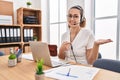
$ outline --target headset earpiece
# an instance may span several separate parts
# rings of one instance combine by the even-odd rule
[[[84,19],[83,15],[81,15],[80,22],[81,23],[82,23]]]

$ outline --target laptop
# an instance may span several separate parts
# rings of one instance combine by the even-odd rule
[[[66,64],[66,62],[65,61],[61,61],[58,57],[52,57],[50,56],[50,52],[48,46],[48,44],[44,42],[31,41],[29,42],[32,53],[33,59],[34,61],[38,60],[42,58],[44,61],[44,65],[50,66],[51,67],[55,67],[60,66]]]

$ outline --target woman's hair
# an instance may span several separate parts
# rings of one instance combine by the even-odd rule
[[[81,14],[80,23],[80,27],[85,27],[86,23],[86,17],[85,19],[83,8],[81,6],[77,5],[78,6],[74,6],[69,9],[76,9],[80,10],[80,16]]]

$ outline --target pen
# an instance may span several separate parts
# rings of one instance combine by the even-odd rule
[[[69,70],[66,76],[69,76],[71,69],[70,67]]]
[[[67,76],[66,74],[57,72],[56,74],[63,76],[71,77],[74,78],[78,78],[78,76],[71,75]]]
[[[67,74],[57,72],[56,74],[69,77],[76,78],[78,78],[78,76],[70,75],[71,68],[69,68],[69,70]]]

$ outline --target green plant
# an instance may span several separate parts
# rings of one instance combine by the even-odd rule
[[[16,54],[11,53],[9,57],[9,59],[15,59],[16,58]]]
[[[33,40],[37,40],[38,39],[37,36],[33,36]]]
[[[32,5],[32,3],[30,2],[25,3],[28,5]]]
[[[37,60],[37,64],[36,73],[38,75],[44,74],[43,69],[43,62],[44,64],[43,59],[39,59],[41,60]]]

